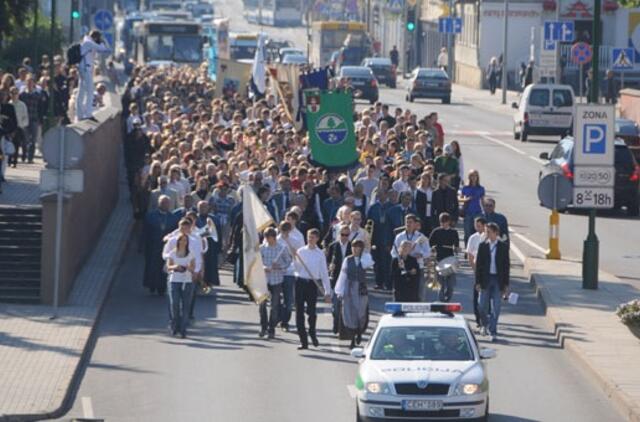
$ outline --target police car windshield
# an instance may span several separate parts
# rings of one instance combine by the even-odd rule
[[[444,361],[466,361],[473,360],[473,354],[467,334],[463,328],[455,327],[417,327],[387,327],[381,328],[374,345],[370,356],[370,360],[421,360]]]

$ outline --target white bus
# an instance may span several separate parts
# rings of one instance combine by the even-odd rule
[[[251,23],[274,26],[302,26],[302,0],[244,0],[244,16]]]
[[[197,23],[180,21],[175,22],[159,20],[145,21],[137,23],[135,27],[136,37],[135,57],[138,64],[162,65],[171,64],[187,64],[195,67],[200,65],[203,61],[203,41],[201,25]]]

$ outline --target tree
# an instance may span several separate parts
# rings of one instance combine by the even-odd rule
[[[635,8],[640,7],[640,0],[619,0],[620,5],[626,8]]]
[[[0,46],[2,46],[4,39],[13,35],[16,30],[23,28],[31,7],[38,4],[36,1],[22,0],[0,0]]]

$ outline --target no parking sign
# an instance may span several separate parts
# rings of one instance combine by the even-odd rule
[[[578,42],[572,46],[571,51],[571,57],[573,62],[579,65],[583,65],[590,62],[592,59],[593,54],[592,49],[590,45],[584,42]]]

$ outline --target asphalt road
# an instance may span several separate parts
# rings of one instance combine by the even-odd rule
[[[348,344],[337,340],[330,332],[331,319],[324,304],[319,319],[320,348],[302,352],[296,351],[297,339],[296,334],[278,332],[276,340],[269,341],[258,338],[257,309],[230,281],[228,273],[224,273],[222,287],[216,289],[216,296],[198,297],[196,325],[184,340],[167,336],[167,299],[148,295],[141,286],[142,258],[132,245],[119,272],[98,329],[98,339],[69,413],[62,420],[77,418],[93,418],[111,421],[197,421],[214,420],[255,422],[274,421],[283,422],[348,421],[354,419],[354,402],[351,392],[357,364],[349,355]],[[623,420],[591,379],[587,378],[562,349],[562,338],[581,334],[571,331],[555,332],[547,326],[541,309],[530,286],[521,278],[521,266],[514,260],[513,290],[521,294],[518,306],[505,305],[501,328],[501,340],[496,346],[499,355],[489,363],[491,382],[491,421],[555,421],[559,420],[614,421]],[[470,309],[471,280],[466,269],[461,273],[454,301],[461,301],[467,313]],[[372,293],[373,311],[378,315],[387,296]]]

